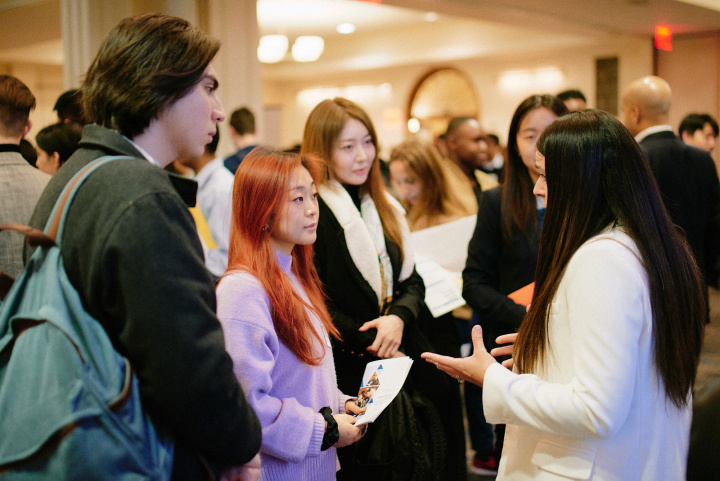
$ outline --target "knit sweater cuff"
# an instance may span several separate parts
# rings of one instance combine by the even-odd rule
[[[325,430],[325,421],[323,417],[320,413],[316,413],[314,417],[314,423],[313,430],[311,434],[310,442],[307,455],[309,457],[316,457],[320,455],[322,442],[324,436]]]

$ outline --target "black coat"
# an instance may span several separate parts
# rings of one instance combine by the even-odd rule
[[[328,308],[331,316],[342,337],[342,341],[332,343],[339,387],[343,392],[353,395],[358,391],[366,363],[379,359],[365,351],[374,341],[377,332],[374,328],[364,332],[357,331],[361,325],[381,316],[376,294],[368,282],[357,268],[348,249],[344,232],[338,221],[323,199],[319,197],[319,223],[317,231],[317,239],[314,246],[316,267],[328,300]],[[386,311],[386,315],[395,314],[407,324],[404,332],[408,332],[408,327],[415,322],[424,304],[425,287],[421,277],[414,271],[405,281],[399,282],[399,275],[402,264],[400,249],[395,243],[386,238],[386,248],[393,267],[393,299]]]
[[[135,158],[110,162],[93,173],[79,189],[67,215],[61,248],[65,269],[86,310],[103,325],[118,352],[128,358],[137,374],[143,405],[157,426],[171,432],[176,442],[175,472],[192,470],[195,465],[186,454],[188,449],[200,453],[214,464],[239,465],[249,460],[259,449],[261,436],[260,426],[232,371],[232,362],[225,350],[221,327],[215,315],[216,303],[212,277],[205,267],[197,230],[187,207],[188,202],[194,205],[197,183],[175,176],[149,163],[126,138],[114,131],[95,125],[85,126],[79,149],[53,177],[42,195],[30,220],[30,225],[42,229],[60,192],[74,174],[93,160],[105,155],[127,155]]]
[[[487,351],[498,345],[494,341],[498,335],[516,332],[525,316],[526,308],[510,300],[507,295],[533,282],[539,247],[540,228],[538,227],[522,232],[517,228],[510,240],[503,240],[501,222],[501,187],[497,187],[484,193],[479,207],[475,229],[468,246],[468,255],[463,275],[463,297],[471,308],[479,315]]]
[[[720,183],[715,165],[709,154],[699,149],[686,145],[672,131],[664,131],[649,135],[638,144],[646,157],[656,180],[666,208],[672,220],[684,234],[707,283],[715,284],[716,276],[713,272],[715,261],[720,253]]]

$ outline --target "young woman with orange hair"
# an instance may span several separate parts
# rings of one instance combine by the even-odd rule
[[[225,334],[226,348],[233,360],[234,370],[262,424],[261,478],[276,480],[335,480],[337,464],[336,448],[353,443],[360,438],[362,430],[354,426],[355,418],[347,414],[362,412],[349,397],[338,391],[330,338],[339,336],[326,309],[313,262],[312,245],[315,240],[318,221],[318,200],[309,157],[258,147],[246,157],[235,175],[228,269],[217,287],[218,315]]]

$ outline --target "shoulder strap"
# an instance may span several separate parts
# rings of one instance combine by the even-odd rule
[[[107,163],[116,160],[126,158],[131,158],[128,156],[117,156],[107,155],[93,161],[74,175],[64,188],[53,209],[47,222],[44,232],[59,247],[66,216],[72,201],[78,189],[88,176],[98,168]]]

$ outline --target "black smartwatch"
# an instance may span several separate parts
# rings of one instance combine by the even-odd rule
[[[340,436],[337,422],[333,416],[331,408],[326,406],[320,409],[319,413],[323,416],[327,424],[321,446],[321,450],[324,451],[328,449],[338,441]]]

